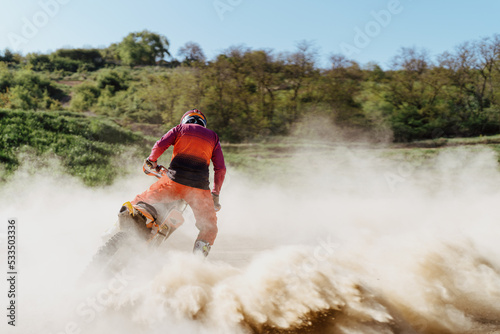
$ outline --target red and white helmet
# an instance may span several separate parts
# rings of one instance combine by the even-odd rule
[[[197,109],[193,109],[187,112],[182,116],[180,124],[197,124],[202,126],[205,127],[207,126],[207,121],[205,115]]]

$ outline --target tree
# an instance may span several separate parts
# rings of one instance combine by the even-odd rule
[[[330,57],[331,66],[333,70],[340,69],[344,69],[350,67],[354,62],[346,57],[342,54],[332,54]]]
[[[232,140],[242,140],[238,133],[236,133],[234,124],[238,116],[244,112],[244,107],[241,105],[242,99],[238,99],[235,92],[241,90],[238,67],[241,51],[233,49],[221,54],[207,66],[205,80],[209,89],[203,103],[208,111],[207,117],[209,117],[211,126],[223,137]]]
[[[323,72],[320,81],[319,89],[320,99],[328,104],[336,122],[343,125],[362,125],[358,123],[365,121],[361,115],[361,106],[355,101],[356,97],[362,89],[363,73],[357,63],[340,54],[335,54],[330,57],[331,64],[331,68]]]
[[[116,51],[119,58],[124,65],[134,66],[137,65],[154,65],[159,61],[163,60],[166,55],[170,56],[168,49],[169,43],[166,37],[146,30],[141,32],[131,33],[122,40],[117,46]]]
[[[446,97],[449,102],[449,106],[453,111],[453,117],[457,119],[456,132],[460,135],[477,135],[495,132],[499,125],[499,111],[498,104],[500,99],[498,87],[500,72],[499,64],[500,50],[500,35],[496,34],[491,38],[484,38],[478,41],[466,42],[457,46],[453,52],[446,52],[439,56],[440,66],[445,71],[447,82]]]
[[[118,44],[116,43],[112,43],[111,45],[106,48],[101,49],[99,50],[101,55],[104,60],[105,64],[114,64],[116,65],[119,61],[118,48]]]
[[[244,59],[250,69],[249,73],[250,77],[254,80],[257,86],[256,93],[258,97],[259,109],[263,111],[266,118],[272,123],[274,123],[276,107],[276,92],[281,84],[283,67],[283,61],[275,57],[271,50],[256,50],[245,53]]]
[[[12,72],[8,69],[8,65],[4,63],[0,63],[0,93],[6,93],[11,86],[14,85],[14,76]]]
[[[0,56],[0,61],[9,62],[13,62],[14,58],[14,55],[8,48],[4,50],[3,55],[4,56]]]
[[[497,34],[494,39],[487,38],[474,42],[465,42],[456,47],[454,53],[446,52],[440,56],[440,65],[448,71],[448,77],[450,84],[458,89],[460,100],[456,100],[456,102],[471,110],[476,109],[480,112],[488,106],[495,94],[495,86],[493,79],[496,73],[500,72],[499,64],[500,48],[500,38]]]
[[[308,84],[308,79],[312,78],[316,71],[315,67],[318,51],[313,45],[313,43],[308,41],[302,41],[297,44],[297,51],[293,53],[284,55],[284,70],[285,78],[289,87],[292,89],[291,106],[291,118],[293,122],[298,119],[298,98],[301,91]]]
[[[415,107],[419,110],[431,108],[437,101],[438,95],[443,87],[443,83],[441,79],[433,69],[433,65],[425,49],[407,48],[402,47],[399,52],[392,60],[392,68],[391,79],[389,85],[390,92],[388,96],[391,103],[397,108],[402,107],[405,103]]]
[[[178,54],[179,56],[184,57],[184,63],[190,65],[193,63],[204,63],[206,59],[206,58],[201,47],[198,43],[191,42],[187,42],[184,46],[179,49]]]
[[[445,79],[441,69],[432,63],[426,50],[414,47],[410,48],[401,48],[399,52],[392,60],[392,71],[387,74],[389,79],[385,93],[386,101],[393,105],[392,126],[396,141],[407,141],[417,139],[433,138],[443,134],[443,129],[448,128],[447,108],[443,102],[443,91],[445,87]]]
[[[477,62],[476,67],[478,74],[478,83],[476,91],[476,98],[479,105],[479,109],[481,112],[488,107],[494,102],[496,85],[493,82],[493,78],[498,70],[499,69],[500,45],[500,35],[497,34],[492,38],[487,37],[475,43],[475,50]]]

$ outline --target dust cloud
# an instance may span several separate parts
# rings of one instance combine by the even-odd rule
[[[221,194],[222,209],[219,215],[219,235],[208,259],[202,261],[190,252],[197,233],[190,211],[183,226],[172,236],[166,249],[141,251],[140,260],[110,277],[78,284],[78,279],[102,242],[101,235],[115,221],[119,206],[155,181],[139,172],[121,178],[110,187],[87,188],[71,177],[42,172],[32,173],[33,167],[25,165],[0,191],[2,233],[0,254],[6,259],[5,225],[8,218],[17,217],[19,246],[18,319],[15,329],[2,322],[2,333],[320,333],[491,333],[500,331],[500,247],[498,242],[500,209],[500,176],[496,154],[488,149],[446,149],[433,158],[415,159],[409,154],[392,155],[382,148],[339,145],[313,150],[297,150],[277,182],[260,182],[232,170]],[[7,291],[6,281],[2,280],[0,291]]]

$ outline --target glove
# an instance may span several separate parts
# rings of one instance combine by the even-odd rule
[[[219,202],[219,195],[217,195],[213,193],[212,194],[212,195],[214,203],[214,208],[217,213],[221,208],[221,206]]]
[[[152,161],[148,159],[147,160],[146,158],[145,163],[150,169],[155,170],[156,170],[156,169],[158,165],[157,166],[157,161]]]

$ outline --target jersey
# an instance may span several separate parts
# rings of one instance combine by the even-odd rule
[[[167,175],[173,181],[184,185],[196,188],[210,190],[209,177],[209,169],[210,161],[212,161],[214,168],[214,186],[211,192],[219,196],[221,187],[225,177],[226,169],[219,138],[215,132],[200,125],[194,124],[180,124],[169,131],[159,140],[155,144],[148,159],[152,161],[157,161],[158,157],[173,144],[173,153]]]

